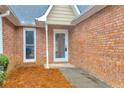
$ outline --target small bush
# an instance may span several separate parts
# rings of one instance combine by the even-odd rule
[[[5,78],[5,73],[4,72],[0,72],[0,86],[2,86],[4,82]]]
[[[8,57],[2,54],[0,54],[0,66],[3,66],[3,70],[1,71],[0,72],[0,86],[2,86],[6,77],[6,75],[5,74],[9,63],[9,59],[7,58]]]
[[[1,54],[0,57],[0,65],[3,66],[4,66],[4,70],[5,72],[7,68],[9,63],[9,60],[7,56]]]

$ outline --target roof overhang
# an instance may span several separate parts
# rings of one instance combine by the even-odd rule
[[[53,5],[50,5],[47,10],[45,14],[42,16],[35,19],[38,21],[46,21],[47,19],[48,14],[49,14],[53,7]]]
[[[0,7],[0,11],[2,15],[3,14],[7,11],[9,11],[9,15],[7,16],[3,16],[5,17],[15,25],[17,26],[21,23],[20,22],[17,17],[16,17],[12,11],[9,7],[5,5],[1,5]]]
[[[39,21],[36,20],[35,22],[31,23],[20,23],[18,26],[31,27],[45,27],[45,22]]]
[[[4,13],[9,10],[10,11],[10,15],[8,16],[6,16],[8,20],[12,22],[14,25],[19,26],[23,26],[38,27],[44,27],[45,25],[45,23],[47,19],[47,17],[53,6],[54,5],[50,5],[48,9],[44,15],[38,18],[36,18],[36,20],[34,24],[33,23],[31,24],[25,24],[20,22],[15,14],[11,9],[9,6],[5,5],[1,5],[0,8],[0,12],[1,14]],[[75,25],[79,23],[88,18],[99,11],[107,6],[108,5],[93,5],[95,6],[91,6],[87,9],[85,10],[87,11],[85,11],[80,15],[75,18],[71,23],[73,24],[71,25]],[[75,9],[75,13],[79,14],[79,10],[78,10],[77,6],[73,6],[73,9]]]
[[[36,21],[37,22],[29,24],[23,23],[21,23],[13,11],[9,6],[5,5],[0,5],[0,15],[6,13],[4,12],[9,11],[9,15],[4,17],[6,17],[6,18],[16,26],[21,26],[34,27],[44,27],[44,22],[40,22]]]
[[[78,16],[72,21],[72,25],[75,25],[83,21],[91,16],[99,11],[107,6],[108,5],[96,5],[92,6],[91,5],[88,9],[87,7],[87,10],[82,13],[82,14]]]

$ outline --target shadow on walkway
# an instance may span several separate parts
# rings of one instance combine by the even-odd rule
[[[77,68],[60,68],[60,70],[68,81],[71,83],[73,83],[71,84],[78,88],[112,88],[109,86],[104,82],[91,75],[90,75],[86,72],[81,69]]]

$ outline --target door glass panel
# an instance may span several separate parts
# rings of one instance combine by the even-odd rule
[[[26,31],[26,44],[34,44],[34,32],[32,31]]]
[[[56,45],[56,58],[65,58],[65,34],[63,33],[57,33],[55,36],[56,43],[55,47]]]
[[[34,59],[34,32],[32,31],[26,31],[26,59]]]
[[[26,59],[34,59],[34,46],[26,46]]]

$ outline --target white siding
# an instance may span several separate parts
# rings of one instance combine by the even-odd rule
[[[2,34],[3,36],[2,31],[2,18],[0,16],[0,54],[4,53],[3,52],[3,37]]]
[[[67,25],[72,25],[70,24],[73,19],[76,15],[75,15],[71,6],[67,5],[54,5],[48,16],[47,21],[48,24],[54,24]]]

